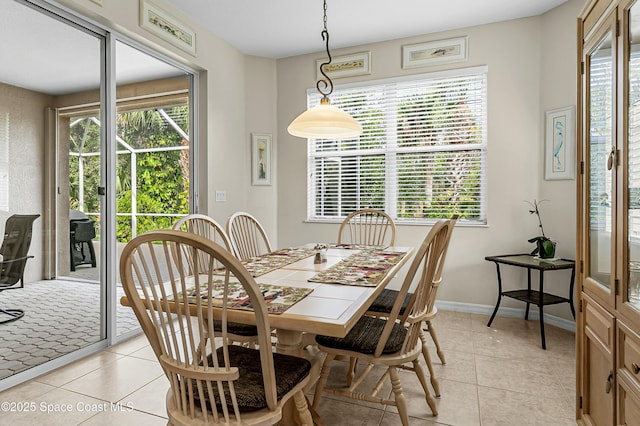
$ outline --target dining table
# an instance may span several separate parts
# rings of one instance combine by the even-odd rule
[[[308,290],[307,294],[282,312],[268,314],[271,328],[276,330],[277,341],[276,348],[278,352],[305,356],[304,349],[309,341],[303,338],[319,334],[337,337],[345,337],[361,316],[365,313],[372,302],[392,280],[411,256],[414,248],[392,246],[380,247],[348,245],[329,245],[323,254],[324,262],[316,263],[316,251],[313,243],[291,249],[282,249],[275,252],[302,251],[308,250],[306,256],[302,254],[289,264],[285,262],[272,268],[253,274],[257,283]],[[274,258],[272,253],[242,262],[249,271],[264,258]],[[250,321],[251,312],[237,311],[238,317],[233,320]]]
[[[299,247],[281,249],[243,262],[259,285],[271,285],[277,288],[292,288],[304,291],[304,296],[281,312],[269,312],[270,327],[275,330],[276,340],[275,348],[277,352],[304,357],[311,361],[310,381],[307,390],[311,389],[319,377],[324,355],[315,347],[315,334],[337,337],[345,337],[358,320],[363,316],[377,296],[389,285],[413,253],[413,247],[385,246],[364,246],[347,244],[333,245],[318,249],[318,244],[307,244]],[[251,323],[251,311],[228,310],[229,320]],[[295,408],[289,403],[283,407],[282,425],[295,425]],[[311,409],[316,426],[323,424],[317,413]]]
[[[319,375],[324,355],[316,349],[314,337],[318,334],[343,338],[366,312],[373,301],[392,281],[414,252],[413,247],[390,246],[364,246],[347,244],[319,246],[315,243],[280,249],[242,262],[261,288],[266,301],[270,325],[276,334],[275,350],[280,353],[304,357],[310,360],[312,365],[309,389],[314,385]],[[228,321],[255,324],[254,312],[248,306],[238,306],[238,309],[227,309]],[[281,424],[293,424],[293,407],[285,407]],[[125,295],[121,300],[122,305],[129,305]]]

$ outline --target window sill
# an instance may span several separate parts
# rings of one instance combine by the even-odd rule
[[[394,220],[395,226],[432,226],[436,221],[436,219],[425,221],[410,221]],[[486,222],[474,221],[465,221],[458,219],[455,225],[457,227],[465,227],[488,228],[489,226]],[[330,224],[341,224],[345,218],[337,218],[335,219],[307,219],[303,221],[303,223]]]

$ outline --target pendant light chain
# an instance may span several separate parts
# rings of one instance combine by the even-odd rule
[[[328,102],[328,97],[333,91],[333,82],[327,74],[324,69],[324,67],[330,65],[332,61],[332,59],[329,48],[329,35],[327,27],[327,2],[328,1],[324,0],[323,7],[324,14],[323,19],[323,30],[321,34],[323,39],[325,42],[326,52],[328,57],[328,61],[321,64],[320,67],[320,71],[324,78],[317,81],[316,86],[318,92],[323,95],[323,101]]]
[[[326,0],[324,0],[323,6],[323,10],[324,14],[323,19],[324,31],[322,32],[327,32],[327,4]]]

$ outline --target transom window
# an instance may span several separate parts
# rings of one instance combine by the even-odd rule
[[[487,67],[474,68],[413,76],[409,78],[391,79],[355,85],[336,87],[331,96],[331,103],[351,114],[363,126],[363,133],[359,138],[346,140],[309,139],[308,148],[308,221],[339,219],[358,209],[371,208],[383,210],[399,223],[428,223],[458,213],[460,220],[473,223],[486,223],[486,188],[485,165],[486,161]],[[309,108],[319,103],[320,95],[310,89],[307,96]]]

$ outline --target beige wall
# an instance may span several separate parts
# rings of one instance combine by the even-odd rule
[[[250,154],[249,150],[251,133],[266,133],[272,135],[272,186],[251,186],[250,155],[245,158],[247,164],[244,175],[249,186],[246,192],[246,210],[258,218],[266,229],[273,247],[279,247],[278,234],[278,212],[280,211],[278,203],[278,155],[277,108],[277,75],[276,60],[254,57],[246,57],[246,91],[245,95],[246,113],[246,142],[247,153]]]
[[[558,254],[567,257],[575,256],[575,180],[544,181],[544,114],[547,110],[575,104],[576,94],[575,62],[576,48],[575,33],[576,17],[582,5],[582,0],[570,0],[565,4],[541,16],[439,33],[421,36],[332,51],[335,56],[368,50],[372,52],[372,75],[337,80],[336,84],[442,70],[450,66],[407,70],[401,70],[401,45],[465,35],[469,37],[469,61],[454,67],[488,65],[488,225],[484,227],[457,227],[451,245],[445,275],[446,281],[439,298],[443,301],[472,304],[467,309],[485,309],[496,302],[495,268],[483,259],[485,255],[529,251],[532,247],[525,240],[537,234],[536,219],[529,215],[524,200],[549,199],[543,206],[542,214],[547,233],[559,241]],[[277,61],[245,56],[220,39],[210,34],[165,3],[160,4],[198,31],[198,53],[196,58],[182,52],[138,27],[138,2],[104,2],[103,8],[82,0],[62,0],[63,3],[197,68],[206,70],[202,95],[206,100],[201,133],[206,136],[207,155],[205,205],[209,206],[207,213],[222,223],[233,210],[248,210],[264,223],[275,246],[287,246],[312,241],[332,241],[337,233],[337,224],[306,224],[306,142],[286,134],[286,126],[306,107],[305,89],[315,86],[315,61],[322,53],[283,59]],[[252,132],[273,134],[273,186],[253,188],[250,177],[250,137]],[[429,230],[414,226],[399,226],[398,237],[400,244],[417,245]],[[567,275],[548,276],[546,288],[564,295]],[[548,308],[551,314],[569,318],[567,306]],[[227,203],[215,202],[215,190],[227,190]],[[525,275],[519,271],[506,271],[505,279],[523,279]],[[505,301],[503,306],[522,307],[521,303]],[[318,52],[323,48],[319,37]]]
[[[231,213],[238,210],[260,209],[264,211],[254,212],[259,219],[264,221],[270,235],[276,235],[276,205],[269,202],[277,189],[276,184],[263,191],[254,190],[250,187],[249,164],[250,131],[275,133],[275,121],[272,117],[265,122],[261,121],[262,110],[274,115],[275,84],[274,79],[275,61],[248,58],[224,41],[208,32],[175,9],[165,1],[157,0],[156,3],[193,28],[197,34],[197,57],[183,52],[138,26],[139,2],[123,0],[103,2],[102,7],[84,0],[60,0],[59,3],[127,36],[166,54],[178,61],[202,71],[200,98],[201,123],[198,132],[205,145],[201,151],[203,183],[200,206],[206,206],[204,212],[223,224]],[[246,95],[246,87],[254,91],[254,86],[272,92],[271,96],[264,98],[262,91],[255,100],[252,94]],[[226,190],[227,202],[215,202],[215,190]],[[256,83],[262,78],[267,78],[262,83]],[[246,117],[252,111],[253,116]]]
[[[572,105],[577,107],[577,46],[576,25],[577,17],[585,2],[573,0],[542,17],[542,37],[541,110],[546,111]],[[545,229],[560,241],[561,254],[575,257],[576,221],[576,179],[566,180],[546,181],[540,178],[540,198],[554,200],[545,206],[547,219],[545,223]],[[540,128],[542,129],[545,118],[543,114],[540,118]],[[539,155],[544,154],[541,148]]]
[[[481,310],[494,305],[496,297],[496,279],[495,266],[483,260],[486,255],[527,252],[533,248],[526,239],[539,234],[535,217],[530,216],[525,200],[550,199],[541,207],[546,234],[559,241],[558,255],[573,258],[575,254],[575,180],[559,181],[544,181],[544,124],[545,110],[574,105],[576,97],[575,59],[576,55],[575,27],[577,14],[582,5],[581,1],[574,0],[541,16],[479,26],[333,51],[334,56],[371,50],[371,75],[335,80],[337,84],[437,71],[445,69],[486,65],[488,69],[488,111],[487,208],[488,224],[484,227],[457,227],[453,235],[445,272],[446,285],[440,288],[439,299],[443,301],[485,306],[468,306],[464,308]],[[306,107],[305,89],[315,86],[315,60],[324,56],[320,53],[278,60],[278,165],[279,191],[278,234],[281,247],[312,241],[334,241],[338,231],[338,224],[305,223],[306,211],[306,141],[287,135],[286,128],[290,121]],[[468,35],[469,59],[466,63],[407,70],[401,69],[401,45],[448,38]],[[399,225],[398,242],[402,245],[418,245],[427,233],[427,228]],[[550,274],[546,277],[547,289],[567,295],[569,274],[558,273],[557,277]],[[546,312],[570,319],[569,309],[565,306],[551,307]],[[527,276],[521,271],[505,270],[505,279],[525,280]],[[502,306],[521,308],[523,304],[505,300]]]
[[[40,214],[41,216],[34,222],[32,244],[28,253],[35,257],[28,262],[24,277],[25,283],[42,278],[44,242],[42,236],[43,231],[44,191],[43,185],[44,177],[44,130],[45,108],[53,101],[47,95],[0,83],[0,120],[6,120],[8,114],[9,133],[9,185],[11,189],[9,193],[9,211],[0,211],[0,235],[4,235],[4,227],[7,218],[14,214]]]

